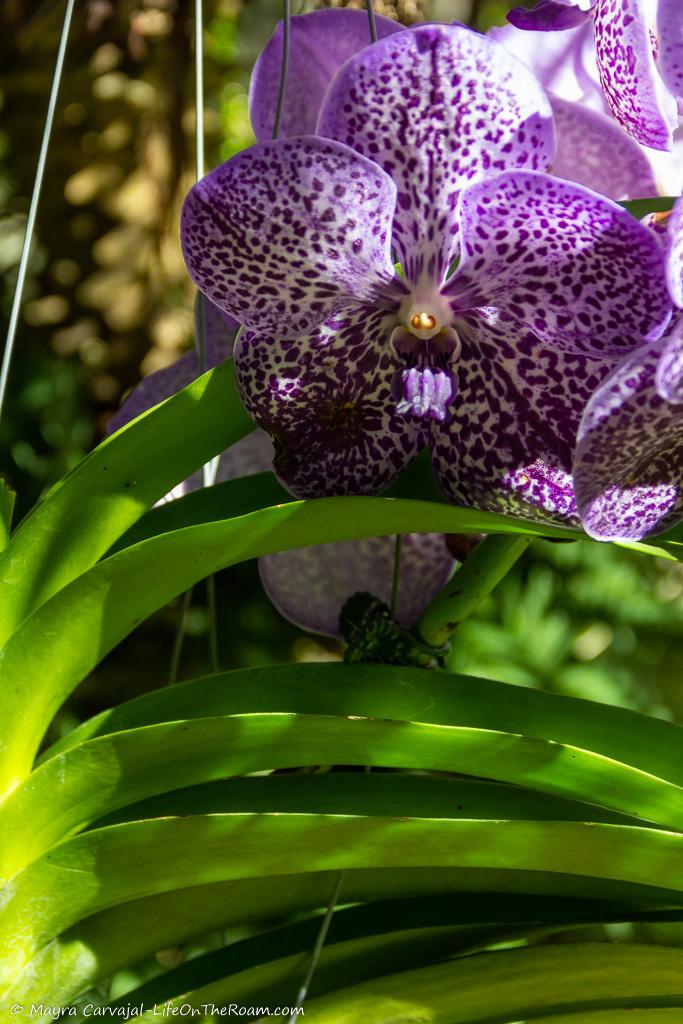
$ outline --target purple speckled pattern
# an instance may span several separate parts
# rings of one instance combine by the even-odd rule
[[[467,316],[458,322],[464,348],[458,363],[458,398],[451,421],[445,424],[432,424],[432,456],[438,484],[454,502],[535,519],[576,521],[571,472],[574,439],[583,407],[613,365],[613,361],[559,351],[541,342],[532,332],[500,319],[494,311]]]
[[[670,316],[671,304],[662,271],[660,248],[650,231],[618,205],[578,185],[533,172],[506,172],[497,178],[477,184],[460,197],[461,263],[446,289],[455,310],[473,306],[496,306],[542,339],[571,351],[601,355],[631,351],[635,340],[653,340],[661,336]]]
[[[677,201],[669,215],[653,215],[654,223],[653,227],[662,243],[666,266],[667,282],[672,300],[677,308],[664,341],[656,374],[656,388],[659,395],[667,401],[678,404],[683,402],[683,198]]]
[[[519,29],[537,31],[569,30],[585,23],[591,16],[591,3],[575,3],[570,0],[542,0],[532,9],[521,7],[513,8],[508,14],[509,22]]]
[[[386,343],[394,319],[381,311],[359,309],[322,324],[315,333],[286,342],[249,332],[242,333],[235,350],[235,367],[238,386],[248,413],[274,438],[276,454],[273,468],[286,487],[299,498],[338,494],[373,494],[387,487],[425,443],[426,431],[422,420],[397,414],[393,383],[401,365]]]
[[[677,311],[674,315],[671,326],[664,340],[656,373],[656,389],[658,394],[668,402],[680,405],[683,401],[683,311]],[[683,408],[679,410],[683,416]]]
[[[667,281],[672,300],[679,308],[683,308],[683,198],[680,198],[674,205],[666,223],[666,247]]]
[[[350,59],[338,72],[326,96],[318,126],[319,134],[342,141],[377,162],[392,176],[398,188],[398,202],[392,242],[409,281],[415,283],[424,277],[441,282],[457,249],[454,209],[460,190],[471,182],[513,166],[546,170],[554,153],[552,113],[545,94],[525,65],[492,41],[461,26],[426,25],[388,37]]]
[[[280,130],[280,137],[308,134],[314,134],[319,111],[326,91],[336,71],[348,58],[371,42],[367,12],[361,10],[345,9],[323,9],[291,17],[289,57]],[[249,100],[251,122],[257,141],[263,141],[272,137],[280,83],[283,37],[283,26],[281,21],[255,63],[251,78]],[[403,26],[380,15],[375,16],[378,38],[402,31]]]
[[[354,593],[368,591],[390,605],[395,552],[395,536],[386,536],[291,550],[259,558],[259,570],[263,584],[272,602],[284,616],[305,630],[339,639],[339,617],[342,607]],[[396,612],[397,620],[406,627],[412,627],[422,612],[448,581],[455,564],[441,534],[406,534],[402,536],[399,585]]]
[[[460,27],[430,25],[397,33],[352,56],[333,79],[319,122],[335,139],[308,136],[261,143],[234,158],[194,188],[183,212],[183,249],[195,281],[221,308],[246,324],[234,354],[237,385],[251,417],[274,439],[274,471],[296,497],[381,493],[423,446],[430,447],[441,488],[454,502],[553,521],[577,521],[570,465],[582,409],[623,355],[664,334],[672,306],[664,272],[663,241],[614,202],[586,188],[532,169],[546,164],[554,151],[549,102],[524,66],[498,44]],[[405,279],[394,275],[391,247],[404,262]],[[445,281],[450,256],[460,257],[452,279]]]
[[[666,401],[656,392],[655,377],[663,342],[643,346],[625,358],[597,390],[588,404],[580,424],[574,470],[576,496],[583,526],[590,535],[600,540],[639,539],[672,527],[683,515],[683,481],[680,470],[683,454],[683,416],[681,407]]]
[[[653,49],[651,30],[646,14],[645,0],[597,0],[595,11],[595,33],[599,72],[603,90],[615,117],[631,135],[644,145],[660,150],[671,150],[673,129],[677,123],[677,111],[675,99],[667,90],[658,72]]]
[[[651,165],[640,146],[610,117],[580,104],[551,95],[550,99],[555,119],[557,147],[552,169],[554,175],[583,185],[607,197],[618,201],[656,196],[658,191]]]
[[[390,252],[392,220],[396,189],[389,176],[374,163],[337,142],[306,136],[255,144],[208,174],[192,188],[182,209],[181,238],[186,265],[198,288],[223,310],[250,329],[286,336],[309,330],[348,301],[378,301],[391,292],[394,275]]]
[[[658,0],[657,11],[657,30],[658,44],[657,65],[665,84],[673,95],[679,98],[683,97],[683,5],[680,0]]]

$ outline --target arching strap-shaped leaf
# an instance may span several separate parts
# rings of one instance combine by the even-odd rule
[[[510,792],[510,811],[485,789],[469,795],[470,817],[578,817],[582,820],[604,820],[601,808],[626,813],[626,819],[608,815],[606,820],[628,821],[629,816],[683,831],[683,789],[583,748],[491,730],[374,719],[282,714],[254,714],[227,718],[197,719],[152,726],[91,741],[45,763],[10,796],[0,811],[0,825],[4,839],[0,862],[0,885],[67,835],[128,804],[187,785],[260,771],[326,764],[369,765],[378,767],[454,772],[502,781],[596,805],[566,811],[561,802],[550,815],[539,798]],[[308,797],[280,806],[267,784],[240,788],[222,807],[210,802],[204,813],[269,812],[372,813],[370,798],[374,792],[380,805],[396,815],[420,816],[415,803],[404,804],[403,795],[410,783],[394,782],[368,783],[365,804],[362,791],[339,792],[338,780],[303,784]],[[452,796],[455,812],[444,805],[444,790],[421,783],[427,816],[452,817],[463,800]],[[384,786],[392,799],[380,802]],[[190,808],[185,813],[200,813],[202,807]]]
[[[202,578],[239,561],[293,547],[395,533],[485,531],[491,522],[488,514],[425,502],[376,498],[330,498],[305,502],[297,501],[220,522],[207,523],[161,535],[113,555],[64,588],[43,605],[18,629],[6,644],[0,666],[0,684],[4,693],[3,746],[0,750],[0,795],[15,786],[27,773],[49,721],[64,699],[109,650],[150,614]],[[506,520],[505,530],[541,535],[574,536],[569,531]]]
[[[592,1014],[602,1009],[628,1011],[621,1019],[631,1021],[631,1010],[671,1008],[678,1012],[671,1020],[679,1019],[683,1003],[680,981],[683,951],[671,948],[593,943],[494,952],[370,981],[308,1002],[305,1010],[317,1024],[341,1024],[360,1019],[366,1024],[383,1024],[388,1020],[400,1024],[422,1019],[447,1024],[472,1024],[476,1022],[528,1021],[549,1015],[560,1024],[562,1011],[579,1013],[583,1024],[592,1024]]]
[[[21,524],[0,559],[1,596],[0,601],[0,646],[32,610],[95,563],[121,534],[173,486],[254,428],[242,407],[234,386],[231,361],[200,377],[184,389],[105,440],[70,473],[56,484]]]
[[[127,902],[93,915],[60,935],[33,957],[6,997],[27,1005],[41,1001],[64,1005],[129,963],[137,963],[157,950],[184,943],[206,933],[257,919],[266,905],[275,917],[283,918],[324,906],[336,881],[333,871],[310,874],[198,885]],[[541,891],[542,895],[501,891],[513,881],[499,872],[454,872],[442,869],[432,872],[416,870],[383,872],[354,870],[345,876],[344,891],[348,903],[361,902],[350,911],[351,920],[337,929],[336,921],[347,914],[346,910],[335,913],[328,942],[351,937],[367,923],[366,934],[421,926],[441,927],[457,919],[463,930],[463,947],[472,938],[496,930],[500,935],[562,922],[567,925],[629,920],[672,921],[683,920],[683,910],[638,909],[638,904],[597,899],[563,898],[557,892],[568,880],[550,874],[529,876],[521,885]],[[259,945],[231,945],[231,964],[237,972],[268,958],[268,936],[274,936],[280,954],[279,929],[264,936]],[[169,995],[188,987],[181,980],[175,989],[169,980]],[[393,898],[400,890],[414,894],[407,899]],[[581,880],[584,889],[603,885]]]
[[[289,664],[219,673],[146,694],[92,718],[47,751],[42,760],[82,744],[87,739],[160,723],[218,716],[276,713],[353,716],[505,732],[580,747],[683,787],[683,727],[628,710],[589,701],[475,677],[437,673],[404,666],[321,664]]]
[[[345,909],[335,912],[309,994],[311,998],[357,985],[365,980],[420,967],[426,957],[434,961],[462,954],[495,938],[493,928],[452,927],[460,918],[459,909],[452,899],[444,897],[440,907],[434,899],[423,899],[421,910],[417,901],[396,901],[392,904],[373,904]],[[269,932],[193,959],[115,1000],[111,1006],[142,1005],[152,1010],[145,1016],[152,1018],[154,1006],[170,1001],[175,1006],[224,1005],[239,999],[244,1004],[284,1005],[291,996],[302,976],[302,953],[310,952],[321,922],[319,918]],[[498,932],[499,940],[521,937],[521,929],[510,928]],[[405,941],[414,943],[412,962]],[[397,919],[394,914],[400,909],[406,913],[405,919]],[[415,911],[418,915],[419,928],[413,928]],[[526,935],[533,938],[533,929],[527,926]],[[392,921],[397,931],[388,930]],[[308,947],[301,943],[310,936]],[[283,957],[284,951],[296,953]]]
[[[480,872],[494,871],[521,881],[538,872],[563,876],[564,894],[580,892],[584,881],[601,880],[603,895],[643,893],[674,906],[683,899],[683,835],[629,826],[567,822],[487,821],[283,814],[220,814],[135,822],[89,832],[60,844],[14,877],[5,899],[0,925],[0,944],[5,952],[0,968],[0,993],[5,994],[38,951],[61,932],[88,916],[131,899],[197,884],[317,871],[376,869],[386,872],[418,868],[428,875],[441,868]],[[271,907],[261,907],[261,916],[271,915]]]

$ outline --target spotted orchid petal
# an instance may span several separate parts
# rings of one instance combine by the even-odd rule
[[[683,198],[680,198],[675,204],[666,222],[666,241],[665,248],[667,281],[672,299],[676,306],[683,309]]]
[[[298,497],[377,493],[386,488],[425,443],[425,426],[418,417],[398,415],[394,381],[401,365],[387,342],[396,318],[366,307],[352,310],[321,325],[315,332],[285,341],[250,332],[242,333],[235,349],[236,378],[242,399],[250,415],[274,440],[276,455],[273,468],[286,487]]]
[[[663,342],[655,379],[657,393],[666,401],[677,404],[683,403],[683,312],[678,311],[674,316],[672,324]]]
[[[674,97],[683,98],[683,6],[679,0],[658,0],[657,15],[657,32],[658,44],[657,67],[666,85]]]
[[[509,11],[507,17],[511,24],[520,29],[538,31],[568,30],[583,24],[592,17],[592,3],[571,2],[573,0],[542,0],[532,9],[518,7]]]
[[[668,402],[677,403],[683,402],[683,198],[676,202],[670,214],[657,214],[651,215],[654,222],[651,229],[655,231],[663,249],[666,265],[667,281],[671,298],[677,308],[663,342],[660,359],[656,374],[656,389],[658,394]]]
[[[284,616],[305,630],[341,639],[339,617],[344,604],[356,592],[370,592],[389,606],[391,598],[395,553],[395,537],[386,536],[291,550],[259,559],[259,571],[265,589],[273,603]],[[404,627],[411,628],[422,612],[447,582],[455,564],[442,534],[406,534],[401,537],[400,579],[396,605],[396,618]]]
[[[398,186],[398,203],[394,225],[393,244],[409,282],[443,280],[457,249],[455,210],[458,194],[467,184],[510,167],[547,168],[554,151],[552,116],[548,100],[529,70],[497,43],[460,26],[426,25],[385,38],[350,59],[338,72],[326,96],[318,124],[319,134],[342,141],[383,166]]]
[[[209,174],[192,188],[183,206],[181,236],[186,264],[195,283],[215,304],[250,329],[286,338],[308,330],[350,302],[395,303],[389,299],[394,275],[390,252],[390,236],[396,191],[392,180],[376,164],[337,142],[308,136],[255,144]]]
[[[643,346],[625,358],[596,391],[587,406],[579,428],[574,473],[577,502],[584,527],[589,534],[599,540],[636,540],[667,529],[683,517],[683,480],[680,469],[683,458],[683,413],[680,406],[666,401],[656,392],[655,377],[662,347],[661,343]]]
[[[502,44],[523,62],[534,74],[543,87],[566,100],[575,101],[599,111],[606,111],[606,105],[599,81],[595,50],[593,23],[587,22],[580,27],[560,32],[549,33],[534,31],[522,31],[510,24],[489,29],[486,36]]]
[[[672,133],[678,122],[677,105],[673,96],[666,88],[657,70],[650,28],[646,14],[645,0],[597,0],[595,15],[595,35],[599,72],[604,93],[615,117],[632,136],[643,145],[659,150],[672,150]]]
[[[569,351],[598,355],[626,353],[640,342],[660,337],[670,317],[671,305],[664,277],[660,247],[651,232],[617,204],[581,186],[534,172],[506,172],[496,178],[473,186],[461,195],[459,212],[462,241],[462,261],[446,289],[455,310],[476,306],[494,306],[545,341]]]
[[[552,171],[557,176],[583,185],[611,199],[624,200],[654,196],[659,193],[652,168],[642,149],[613,119],[578,103],[568,101],[551,95],[550,99],[555,119],[557,135],[557,149]]]
[[[350,9],[323,9],[291,17],[288,64],[280,128],[280,136],[314,134],[319,111],[326,91],[336,71],[348,58],[371,42],[367,12]],[[281,21],[256,61],[251,78],[249,101],[252,126],[257,140],[261,141],[272,138],[280,84],[283,43],[283,25]],[[381,38],[403,30],[403,26],[376,14],[377,35]]]
[[[553,349],[529,332],[491,313],[464,317],[459,322],[463,346],[457,368],[458,391],[451,419],[443,424],[433,423],[430,445],[436,478],[443,491],[458,504],[544,521],[576,521],[576,513],[571,475],[572,454],[579,420],[586,402],[612,366],[614,361]]]

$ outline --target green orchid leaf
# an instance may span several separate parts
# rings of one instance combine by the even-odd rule
[[[604,898],[640,895],[674,907],[683,900],[683,835],[638,827],[568,821],[450,820],[446,819],[333,815],[236,813],[147,820],[90,831],[59,844],[15,876],[5,895],[0,925],[0,944],[5,952],[0,967],[0,992],[4,993],[43,946],[83,918],[126,901],[187,886],[309,872],[372,869],[391,875],[394,871],[418,868],[428,877],[444,867],[464,874],[459,886],[466,887],[467,871],[493,872],[497,889],[501,872],[513,885],[528,881],[529,873],[553,874],[562,894],[592,895],[589,883],[599,883]],[[261,906],[261,918],[272,915],[271,907]]]
[[[683,967],[683,951],[674,948],[594,943],[494,952],[374,980],[307,1002],[306,1013],[318,1024],[349,1024],[357,1020],[367,1024],[408,1024],[417,1020],[450,1024],[505,1024],[512,1021],[530,1021],[549,1016],[563,1022],[562,1013],[578,1013],[585,1024],[602,1022],[598,1011],[622,1011],[621,1021],[631,1020],[631,1011],[674,1009],[672,1020],[679,1019],[683,1005],[680,978]]]
[[[249,811],[261,813],[276,812],[361,814],[365,806],[394,808],[409,817],[483,818],[595,821],[618,824],[643,824],[641,820],[597,806],[515,785],[463,778],[436,778],[424,775],[389,773],[362,774],[359,767],[358,773],[326,772],[321,774],[285,775],[223,779],[170,791],[127,805],[95,821],[96,827],[149,818]]]
[[[450,927],[410,930],[342,942],[326,946],[316,968],[312,994],[319,994],[367,979],[432,963],[461,953],[468,940],[476,941],[474,931],[451,925]],[[169,1003],[171,1007],[195,1007],[199,1013],[207,1006],[237,1004],[253,1007],[287,1006],[293,999],[301,982],[320,922],[319,918],[308,927],[308,946],[294,953],[240,972],[224,969],[225,977],[197,989],[190,989],[174,998],[164,995],[166,983],[175,980],[166,974],[152,994],[144,990],[130,993],[111,1008],[142,1004],[151,1008],[141,1016],[142,1020],[158,1020],[159,1009],[155,1017],[154,1007]],[[232,950],[229,946],[224,957],[225,968],[232,965]],[[493,932],[477,929],[481,942]],[[278,937],[283,942],[290,942],[293,937],[286,933]],[[196,972],[201,965],[194,959],[193,965]],[[283,944],[281,951],[289,948]]]
[[[374,795],[379,805],[393,807],[396,814],[418,816],[419,799],[410,801],[411,792],[422,794],[427,816],[459,817],[458,806],[467,802],[469,817],[513,817],[621,821],[637,819],[683,830],[683,789],[593,752],[505,732],[364,718],[270,713],[181,721],[120,733],[91,741],[45,763],[10,796],[0,811],[0,827],[5,838],[0,856],[0,882],[4,882],[67,835],[128,804],[190,784],[260,771],[325,764],[340,764],[455,772],[503,781],[599,806],[579,806],[541,799],[525,790],[509,792],[509,811],[497,790],[450,787],[441,781],[394,778],[364,784],[334,778],[295,783],[293,804],[280,806],[277,801],[293,791],[283,786],[273,791],[271,782],[225,784],[226,812],[366,813],[363,799]],[[222,809],[212,804],[205,814]],[[623,815],[604,814],[603,808]]]
[[[69,474],[55,485],[19,526],[0,560],[1,595],[0,600],[0,646],[30,612],[95,563],[127,528],[176,484],[254,428],[242,407],[235,388],[231,361],[211,371],[106,439]]]
[[[656,197],[624,201],[619,204],[639,220],[651,213],[665,213],[670,211],[679,198],[678,196],[668,196],[664,197]]]
[[[0,756],[0,793],[6,793],[26,776],[50,719],[71,691],[106,654],[147,616],[204,577],[235,563],[286,548],[393,533],[422,532],[480,532],[495,529],[539,535],[574,536],[568,529],[507,520],[503,523],[494,515],[434,503],[384,498],[330,498],[311,501],[297,501],[230,519],[197,525],[157,536],[119,552],[80,576],[37,609],[7,641],[0,666],[3,717]]]
[[[78,746],[90,739],[165,722],[222,716],[276,713],[383,719],[504,732],[581,748],[683,787],[683,727],[617,707],[515,685],[468,676],[436,673],[402,666],[323,664],[289,664],[221,673],[158,690],[115,707],[87,721],[45,752],[42,761]]]
[[[546,921],[470,925],[461,923],[462,895],[455,899],[448,896],[378,903],[338,910],[334,913],[309,994],[311,998],[382,975],[393,974],[480,948],[489,943],[539,937],[551,930],[581,925],[572,915],[578,907],[570,908],[568,920],[561,921],[563,900],[550,901],[556,915],[551,925]],[[133,990],[111,1004],[114,1008],[129,1005],[152,1007],[168,1002],[175,1006],[221,1005],[239,1000],[245,1005],[268,1004],[272,1006],[287,1004],[302,978],[302,958],[312,950],[320,924],[319,916],[296,924],[272,930],[193,959]]]
[[[25,1005],[42,1001],[64,1005],[119,970],[161,949],[181,945],[212,931],[227,930],[262,917],[265,906],[275,919],[324,907],[335,884],[334,872],[317,873],[191,886],[123,903],[91,916],[65,931],[33,957],[11,990],[11,996]],[[463,948],[492,936],[552,927],[561,923],[568,927],[595,922],[644,921],[677,921],[683,919],[683,908],[671,910],[641,909],[638,903],[562,897],[556,893],[569,880],[551,875],[533,876],[533,884],[544,894],[505,892],[512,879],[502,873],[450,872],[444,868],[436,872],[395,870],[390,873],[358,870],[346,873],[343,896],[347,903],[361,902],[351,912],[362,916],[337,932],[335,921],[345,910],[335,913],[329,941],[348,939],[362,930],[365,916],[368,936],[387,930],[448,926],[455,921],[462,929]],[[261,956],[268,960],[268,941],[264,935],[263,944],[232,946],[234,970],[248,969]],[[180,978],[175,989],[173,978],[169,983],[169,996],[188,988]],[[592,884],[604,897],[603,884],[584,879],[580,885],[589,890]],[[415,894],[408,899],[394,898],[401,890]]]

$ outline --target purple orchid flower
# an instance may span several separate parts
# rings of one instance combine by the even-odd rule
[[[439,485],[454,502],[536,518],[573,519],[575,510],[570,468],[575,434],[584,404],[618,359],[640,342],[661,337],[671,311],[657,244],[649,231],[608,199],[543,173],[554,156],[552,116],[546,96],[530,72],[501,46],[462,27],[430,25],[395,33],[349,58],[333,79],[324,98],[315,136],[260,142],[212,172],[191,190],[182,214],[184,256],[195,283],[210,299],[246,326],[234,351],[237,379],[246,408],[276,442],[275,470],[297,496],[381,492],[424,444],[429,446]]]
[[[395,551],[395,537],[385,536],[285,551],[259,559],[259,573],[265,589],[273,603],[286,618],[307,631],[341,639],[339,620],[341,610],[349,599],[358,592],[369,592],[389,606],[391,599]],[[413,627],[423,611],[446,584],[455,565],[442,534],[404,534],[401,543],[400,576],[395,613],[396,620],[407,629]]]
[[[577,503],[584,527],[591,536],[601,540],[636,540],[668,529],[683,518],[683,198],[666,219],[666,229],[662,242],[671,297],[678,308],[664,336],[653,344],[642,346],[623,360],[596,391],[587,406],[580,425],[574,468]],[[660,235],[664,219],[660,216],[657,228]]]
[[[324,9],[291,17],[289,51],[280,133],[282,137],[315,133],[318,116],[324,97],[335,74],[346,60],[371,43],[367,12],[353,9]],[[283,53],[284,26],[281,21],[255,62],[251,78],[249,96],[251,123],[257,142],[272,138],[279,91]],[[405,30],[403,25],[377,14],[375,18],[378,39]]]
[[[661,193],[678,192],[683,184],[683,164],[679,154],[664,154],[640,146],[611,116],[599,83],[592,24],[585,24],[578,28],[551,34],[532,31],[521,31],[511,25],[489,29],[488,35],[505,46],[530,68],[547,91],[555,119],[557,145],[552,170],[555,175],[575,181],[617,201],[651,197]]]
[[[678,178],[683,186],[683,174],[679,171],[675,180],[667,168],[657,168],[658,179],[667,171],[667,182],[658,189],[647,153],[609,115],[599,83],[592,24],[579,29],[551,35],[517,30],[511,26],[491,29],[487,35],[506,46],[530,68],[548,92],[555,119],[557,145],[552,168],[553,174],[582,184],[618,201],[680,191]],[[289,58],[280,136],[314,134],[320,107],[334,74],[351,55],[370,44],[366,12],[328,9],[294,17],[291,22]],[[252,125],[258,142],[271,138],[280,81],[284,29],[281,22],[257,59],[251,81],[250,100]],[[404,30],[400,25],[379,16],[377,22],[379,38]]]
[[[683,98],[683,5],[677,0],[541,0],[532,11],[522,7],[509,11],[508,20],[518,28],[543,32],[574,29],[593,19],[599,76],[606,99],[617,121],[641,144],[660,150],[672,150],[673,131],[678,124],[677,100]]]
[[[389,605],[394,575],[395,536],[382,536],[362,540],[305,547],[262,557],[258,560],[260,576],[269,598],[282,615],[305,630],[341,639],[339,620],[341,609],[353,594],[366,590]],[[396,619],[409,629],[450,578],[455,564],[442,534],[407,534],[402,537],[399,585],[396,606]],[[172,365],[147,376],[132,391],[108,424],[108,432],[113,432],[184,387],[200,375],[198,351],[193,347]],[[219,458],[216,483],[271,470],[272,445],[267,434],[257,429],[229,448]],[[209,302],[204,301],[205,360],[207,369],[213,368],[232,355],[238,325]],[[162,498],[160,505],[203,487],[203,475],[200,469]]]

